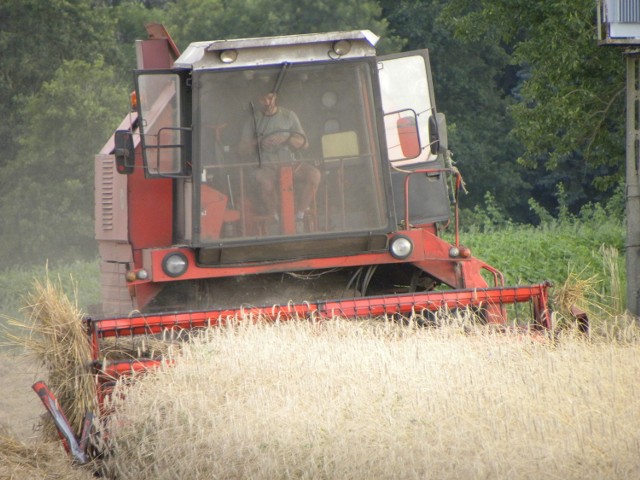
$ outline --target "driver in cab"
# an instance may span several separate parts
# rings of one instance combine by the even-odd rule
[[[298,161],[295,152],[308,148],[308,141],[297,115],[291,110],[281,107],[277,103],[277,93],[270,92],[260,96],[258,100],[259,109],[255,108],[252,102],[253,118],[244,125],[241,142],[239,146],[239,153],[246,155],[252,154],[257,155],[259,164],[255,176],[259,186],[262,203],[262,214],[272,216],[275,221],[279,221],[278,212],[278,197],[277,186],[279,165],[284,164],[293,165],[294,179],[296,194],[296,226],[303,224],[305,215],[317,191],[321,176],[320,171],[312,165]]]

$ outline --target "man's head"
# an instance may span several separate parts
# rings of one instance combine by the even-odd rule
[[[259,99],[260,106],[263,113],[268,116],[274,115],[278,109],[276,101],[277,101],[277,94],[273,92],[268,92],[268,93],[261,95]]]

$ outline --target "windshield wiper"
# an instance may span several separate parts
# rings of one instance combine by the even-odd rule
[[[278,94],[286,73],[291,63],[287,62],[283,62],[283,63],[275,83],[272,93]]]
[[[250,106],[251,108],[254,127],[254,133],[256,141],[257,152],[258,156],[258,167],[261,168],[262,166],[262,154],[261,143],[258,130],[258,124],[256,116],[256,111],[254,102],[250,100]]]

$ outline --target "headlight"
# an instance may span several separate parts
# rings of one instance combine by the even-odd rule
[[[138,280],[147,280],[149,277],[147,270],[143,269],[141,269],[137,271],[136,276]]]
[[[185,255],[181,253],[177,252],[168,254],[163,260],[162,265],[163,270],[165,274],[171,277],[177,277],[185,273],[188,267],[188,261]]]
[[[394,258],[399,259],[404,259],[410,256],[412,252],[413,248],[412,242],[409,237],[402,236],[397,236],[391,240],[389,249],[390,253]]]
[[[127,271],[126,276],[126,280],[129,282],[133,282],[137,280],[145,280],[149,279],[149,275],[147,271],[148,270],[142,269],[138,270],[131,270]]]
[[[340,57],[349,53],[351,49],[351,43],[347,40],[338,40],[340,41],[336,41],[333,45],[333,52],[339,57]]]
[[[229,49],[231,50],[225,50],[221,52],[219,56],[220,60],[224,63],[233,63],[237,58],[238,54],[237,50],[233,49]]]

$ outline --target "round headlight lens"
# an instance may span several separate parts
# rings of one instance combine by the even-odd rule
[[[452,246],[449,250],[449,256],[453,258],[456,258],[460,256],[460,250],[458,247]]]
[[[336,55],[341,56],[345,55],[349,53],[351,49],[351,43],[347,40],[338,40],[340,41],[336,41],[333,45],[333,51],[334,51]]]
[[[390,253],[394,258],[399,259],[404,259],[411,255],[413,249],[413,245],[411,241],[408,237],[403,236],[399,236],[392,239],[390,243]]]
[[[138,280],[147,280],[149,277],[148,271],[144,269],[140,269],[139,271],[138,269],[136,276]]]
[[[238,54],[237,50],[233,49],[229,49],[231,50],[225,50],[220,53],[220,59],[224,64],[233,63],[237,58]]]
[[[185,273],[187,269],[188,265],[188,261],[185,255],[181,253],[170,253],[163,259],[162,266],[163,270],[165,274],[171,277],[177,277]]]

